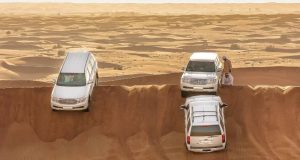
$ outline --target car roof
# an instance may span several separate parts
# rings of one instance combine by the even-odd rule
[[[220,97],[215,95],[197,95],[199,96],[194,96],[186,98],[186,100],[185,104],[187,105],[193,102],[201,102],[212,101],[220,103],[222,102]]]
[[[201,61],[201,60],[206,61],[214,61],[218,56],[218,54],[213,52],[195,52],[191,55],[190,60]]]
[[[214,100],[212,101],[194,101],[190,103],[190,108],[191,108],[190,112],[192,119],[192,124],[193,126],[202,125],[217,125],[219,120],[218,121],[218,116],[219,102]]]
[[[83,73],[85,72],[85,68],[88,58],[90,54],[90,52],[86,51],[69,51],[65,59],[63,66],[61,70],[61,73]]]

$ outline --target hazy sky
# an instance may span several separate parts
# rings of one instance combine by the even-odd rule
[[[7,2],[64,2],[83,3],[264,3],[269,2],[288,3],[300,3],[300,0],[0,0],[0,3]]]

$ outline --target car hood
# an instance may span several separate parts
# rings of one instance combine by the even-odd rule
[[[184,72],[182,76],[183,77],[198,78],[203,79],[207,79],[216,78],[217,76],[218,75],[214,72]]]
[[[65,98],[63,99],[76,98],[87,97],[88,93],[88,86],[69,87],[63,86],[59,86],[55,85],[52,92],[52,96],[58,98]]]

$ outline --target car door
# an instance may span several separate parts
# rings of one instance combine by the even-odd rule
[[[190,109],[189,105],[187,105],[187,109],[184,110],[185,126],[187,124],[187,120],[189,116]]]
[[[222,124],[221,124],[224,130],[225,136],[226,134],[226,128],[225,124],[224,111],[224,107],[220,107],[221,109],[221,110]]]
[[[187,105],[187,109],[184,110],[184,114],[185,124],[185,134],[186,138],[188,135],[190,123],[190,116],[189,112],[190,114],[190,109],[189,105]],[[186,142],[187,144],[187,140],[185,140]]]
[[[88,82],[91,82],[87,85],[89,85],[89,94],[91,95],[93,90],[94,84],[95,83],[94,80],[92,73],[92,71],[93,73],[91,64],[90,59],[91,59],[90,57],[87,63],[87,67],[86,68],[88,76]]]

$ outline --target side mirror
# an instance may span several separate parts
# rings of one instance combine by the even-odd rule
[[[224,103],[219,106],[222,108],[227,107],[229,106],[225,103]]]
[[[52,83],[55,84],[56,84],[56,79],[52,79]]]
[[[222,70],[222,68],[217,68],[217,72],[221,72]]]
[[[182,110],[187,110],[187,106],[183,105],[181,105],[180,108]]]

